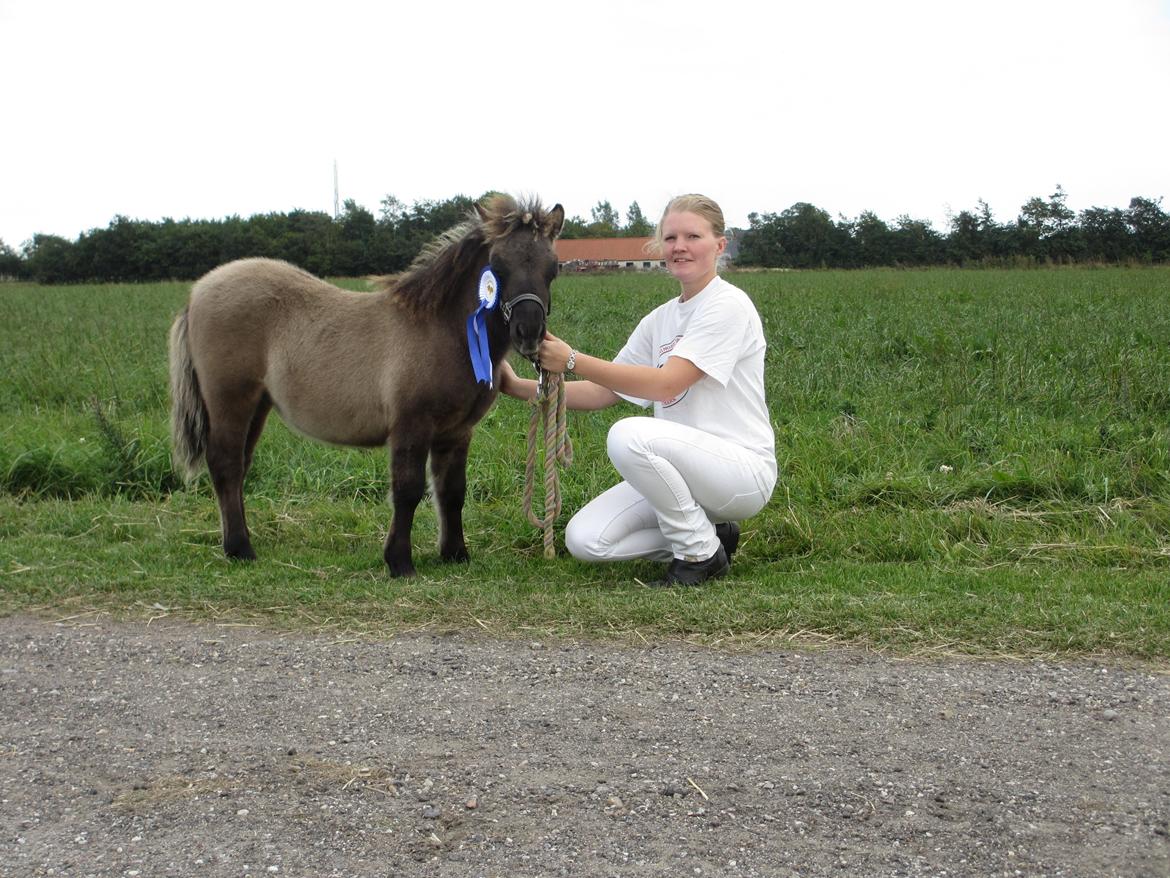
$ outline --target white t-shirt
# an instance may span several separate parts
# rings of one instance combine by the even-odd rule
[[[775,439],[765,399],[764,378],[765,341],[761,320],[751,300],[742,290],[716,276],[703,290],[685,302],[677,297],[660,305],[642,319],[614,361],[661,368],[671,356],[684,357],[706,374],[674,400],[653,403],[655,416],[700,429],[752,451],[768,462],[775,475]],[[622,394],[623,398],[647,408],[649,401]]]

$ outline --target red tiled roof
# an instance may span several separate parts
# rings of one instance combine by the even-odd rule
[[[554,242],[558,260],[562,262],[578,261],[599,262],[628,262],[657,261],[662,258],[652,250],[648,251],[645,246],[653,241],[653,237],[626,237],[620,238],[574,239],[559,239]]]

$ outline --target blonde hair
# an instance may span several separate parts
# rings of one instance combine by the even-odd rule
[[[688,212],[696,214],[709,222],[716,238],[725,237],[725,221],[719,205],[712,199],[704,195],[692,193],[677,196],[671,199],[664,210],[655,230],[655,235],[651,245],[657,252],[661,252],[663,243],[663,222],[670,213]]]

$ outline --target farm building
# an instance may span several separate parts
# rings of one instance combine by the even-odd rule
[[[647,270],[665,267],[665,262],[647,246],[653,243],[653,237],[625,237],[621,238],[560,239],[554,243],[561,271],[579,271],[621,269]]]

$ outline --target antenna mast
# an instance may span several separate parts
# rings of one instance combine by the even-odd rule
[[[335,221],[339,219],[340,214],[339,203],[338,168],[338,166],[336,158],[333,163],[333,180],[334,188],[333,211],[333,217]]]

